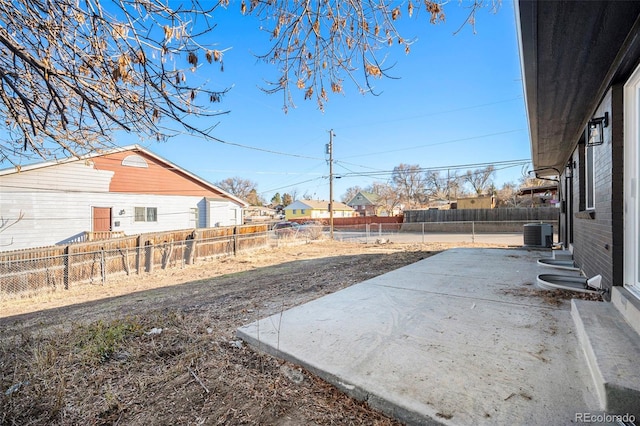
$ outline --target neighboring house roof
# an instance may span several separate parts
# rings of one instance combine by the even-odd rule
[[[370,192],[360,191],[346,204],[350,206],[357,205],[376,205],[380,197],[376,194]],[[359,199],[360,195],[364,200]],[[364,203],[361,201],[366,201]]]
[[[537,194],[550,192],[551,193],[555,193],[558,189],[557,185],[553,184],[555,185],[549,185],[530,187],[523,187],[519,189],[518,194],[518,195],[533,194]]]
[[[575,146],[583,135],[586,126],[607,90],[612,84],[625,81],[637,65],[635,61],[627,59],[640,57],[640,44],[634,35],[640,13],[640,1],[552,1],[520,0],[515,2],[524,86],[531,139],[532,158],[535,169],[545,169],[538,172],[539,176],[557,175],[564,167]]]
[[[299,209],[324,210],[328,210],[329,201],[317,200],[298,200],[293,203],[283,208],[286,210]],[[333,210],[341,210],[354,211],[351,207],[343,203],[334,201],[333,204]]]
[[[110,150],[97,152],[87,155],[79,157],[71,157],[59,160],[47,161],[19,167],[14,167],[6,169],[0,170],[0,177],[6,176],[59,165],[82,161],[93,161],[95,167],[104,170],[108,170],[122,163],[130,162],[133,171],[136,166],[142,166],[145,157],[162,166],[162,168],[171,172],[176,173],[193,182],[196,186],[206,190],[207,197],[212,192],[223,198],[229,199],[244,207],[249,205],[247,202],[227,192],[198,176],[152,152],[138,145],[129,145],[131,146],[120,147]],[[118,181],[117,176],[114,176],[114,180],[111,185],[110,192],[130,192],[126,188],[130,182],[126,182]],[[198,195],[195,193],[190,193],[184,192],[184,195]],[[114,157],[118,159],[118,163],[111,161]],[[166,190],[163,195],[167,194]]]
[[[479,195],[475,196],[463,197],[458,197],[457,200],[470,200],[485,199],[494,198],[494,195]]]

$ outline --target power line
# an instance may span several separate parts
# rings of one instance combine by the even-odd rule
[[[525,130],[526,129],[515,129],[506,131],[482,135],[439,142],[427,144],[408,147],[385,151],[381,151],[377,152],[369,153],[346,157],[344,158],[358,158],[362,157],[378,155],[411,150],[435,146],[478,139],[501,135],[518,132]]]
[[[507,168],[525,165],[530,163],[530,160],[526,159],[522,159],[518,160],[509,160],[497,162],[477,163],[430,167],[420,167],[414,171],[419,172],[419,173],[452,170],[457,170],[475,168],[480,168],[490,166],[499,167],[500,170]],[[340,177],[371,177],[392,175],[395,170],[382,170],[384,171],[361,172],[351,172],[340,175]]]
[[[517,160],[508,160],[496,162],[475,163],[454,165],[429,167],[421,167],[415,171],[422,173],[432,171],[460,170],[461,169],[480,168],[490,166],[498,167],[500,169],[525,165],[531,162],[527,159],[519,159]],[[0,183],[0,187],[9,188],[31,190],[36,190],[44,192],[69,193],[84,193],[88,191],[82,189],[59,189],[50,187],[46,187],[19,185],[15,185]],[[392,170],[379,170],[367,172],[355,172],[350,170],[348,173],[339,174],[339,178],[350,177],[378,177],[391,176],[394,172],[393,168]],[[265,194],[269,192],[290,188],[299,185],[327,178],[329,176],[320,176],[312,179],[305,180],[276,188],[260,191],[259,194]],[[197,190],[184,190],[184,194],[175,194],[181,191],[154,189],[153,193],[163,193],[187,196],[200,196],[200,194],[196,194]],[[123,192],[117,194],[128,195],[134,195],[138,193]],[[349,169],[340,164],[344,162],[333,161],[349,171]],[[95,192],[100,194],[103,192]]]
[[[451,113],[463,111],[490,106],[522,99],[521,94],[519,96],[512,98],[476,105],[448,110],[432,112],[423,114],[402,117],[394,119],[366,123],[358,124],[336,128],[340,130],[361,127],[366,126],[370,126],[373,124],[384,124],[402,121],[413,120],[415,119],[433,116]]]
[[[320,177],[303,181],[284,186],[267,190],[259,192],[259,194],[265,194],[269,192],[278,191],[284,189],[291,188],[301,184],[307,183],[320,180],[326,178],[323,176],[324,177]]]

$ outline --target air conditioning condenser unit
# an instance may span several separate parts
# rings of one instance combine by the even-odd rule
[[[553,243],[553,225],[542,223],[533,223],[524,225],[524,246],[533,247],[545,247],[550,248]]]

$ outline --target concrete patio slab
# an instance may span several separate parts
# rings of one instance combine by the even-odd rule
[[[452,249],[405,267],[242,327],[238,331],[238,336],[258,349],[298,364],[355,397],[408,424],[578,424],[581,413],[596,413],[599,406],[573,328],[569,300],[557,305],[542,297],[545,291],[535,288],[536,275],[542,271],[536,259],[549,256],[550,252],[524,249]]]

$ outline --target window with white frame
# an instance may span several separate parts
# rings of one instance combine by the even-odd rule
[[[135,207],[134,220],[136,222],[157,222],[157,207]]]
[[[149,222],[157,222],[157,208],[155,207],[147,207],[146,210],[146,221]]]

